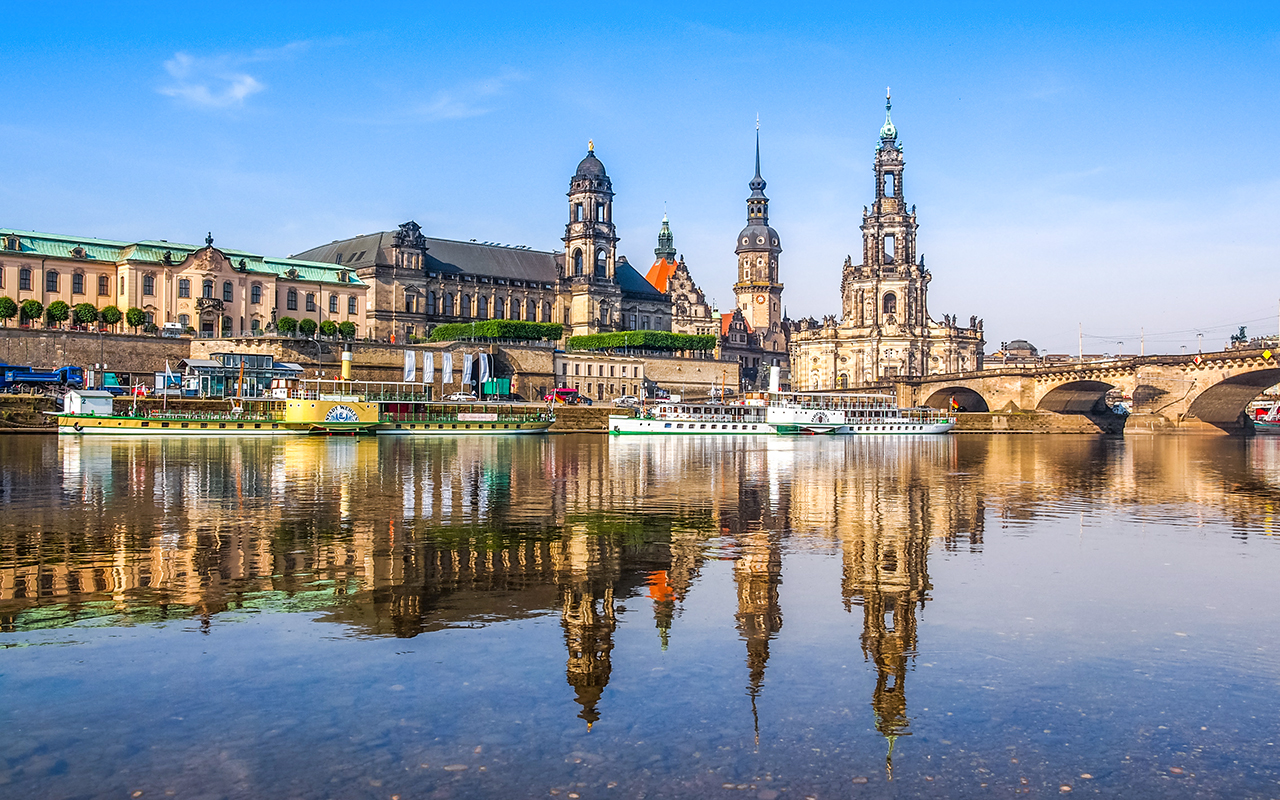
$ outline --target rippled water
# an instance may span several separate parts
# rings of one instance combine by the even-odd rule
[[[1280,796],[1280,439],[961,436],[914,439],[642,437],[159,439],[0,437],[0,796],[39,797],[432,797],[701,798],[974,797],[1094,793],[1111,797]]]

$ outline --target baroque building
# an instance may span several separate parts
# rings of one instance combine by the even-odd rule
[[[683,258],[678,259],[668,218],[664,212],[655,255],[655,261],[646,276],[646,280],[658,291],[669,295],[672,303],[671,328],[672,332],[700,335],[716,334],[718,325],[715,313],[707,302],[704,294],[694,281]]]
[[[158,240],[128,242],[0,228],[0,294],[11,296],[19,305],[33,299],[46,308],[59,300],[73,306],[88,303],[100,309],[114,305],[123,311],[134,306],[144,312],[148,324],[160,327],[168,323],[209,336],[253,336],[273,330],[279,317],[355,324],[358,337],[367,334],[365,315],[368,287],[353,271],[337,264],[268,257],[241,251],[214,247],[211,233],[203,246]]]
[[[870,208],[864,206],[861,227],[863,242],[861,262],[856,265],[846,257],[841,282],[841,317],[826,316],[821,323],[811,319],[797,323],[791,337],[792,387],[798,390],[838,389],[900,377],[982,369],[984,343],[981,322],[975,315],[964,328],[953,316],[945,315],[941,323],[932,320],[927,310],[927,289],[932,277],[916,247],[917,222],[915,205],[908,207],[905,199],[903,150],[890,114],[892,105],[887,97],[885,118],[874,158],[874,199]]]
[[[338,240],[300,253],[298,258],[344,265],[370,285],[368,318],[374,338],[402,341],[411,336],[424,336],[437,324],[498,319],[564,323],[568,336],[623,330],[671,330],[671,298],[652,286],[617,251],[618,239],[613,219],[614,194],[610,177],[590,145],[570,180],[563,252],[555,252],[476,241],[467,242],[427,237],[416,222],[406,222],[397,229]]]

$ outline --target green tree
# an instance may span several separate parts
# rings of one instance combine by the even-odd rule
[[[7,321],[18,315],[19,309],[17,304],[11,297],[0,297],[0,320],[3,320],[3,325],[7,328]]]
[[[298,322],[298,330],[305,336],[309,337],[314,335],[318,328],[318,324],[314,319],[308,318],[304,318]]]
[[[57,326],[69,319],[71,315],[71,308],[65,301],[57,300],[50,304],[45,311],[46,320],[50,326]]]
[[[278,332],[283,335],[292,336],[298,330],[298,321],[294,318],[289,316],[285,316],[278,319],[276,326]]]
[[[123,315],[119,308],[114,305],[108,305],[102,309],[100,317],[102,322],[113,327],[119,324],[123,320]]]
[[[345,339],[354,339],[356,335],[357,331],[355,323],[350,321],[344,321],[338,325],[339,334]]]
[[[135,307],[130,307],[125,313],[125,322],[135,331],[140,327],[146,323],[146,314],[142,309]]]
[[[73,318],[76,323],[86,326],[91,325],[99,319],[99,314],[98,309],[91,303],[85,302],[76,305],[73,309]]]
[[[39,302],[35,300],[26,300],[21,305],[20,312],[20,322],[27,322],[40,319],[44,311],[43,305]]]
[[[332,337],[336,335],[338,331],[338,324],[330,320],[325,320],[324,322],[320,323],[319,328],[320,333],[325,336]]]

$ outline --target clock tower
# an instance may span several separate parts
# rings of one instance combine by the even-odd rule
[[[766,183],[760,172],[759,126],[757,122],[756,147],[756,172],[749,185],[752,193],[747,200],[747,226],[739,233],[735,250],[738,261],[738,280],[733,289],[736,299],[736,304],[754,333],[758,335],[763,350],[786,353],[786,335],[782,325],[783,313],[781,297],[783,286],[779,281],[778,259],[781,249],[778,233],[768,225],[768,199],[764,193]]]

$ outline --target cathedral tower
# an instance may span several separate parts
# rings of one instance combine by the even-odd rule
[[[612,217],[614,195],[611,182],[602,163],[595,155],[593,143],[589,142],[588,153],[579,164],[571,180],[568,194],[569,216],[564,237],[565,247],[561,276],[570,286],[569,295],[563,299],[562,322],[570,326],[572,335],[614,330],[621,322],[621,294],[616,278],[618,239]]]
[[[747,225],[739,234],[735,251],[738,258],[738,281],[733,287],[738,307],[753,331],[759,334],[763,348],[768,351],[786,351],[785,336],[782,330],[782,285],[779,281],[779,268],[778,257],[781,251],[779,236],[775,230],[769,226],[768,199],[764,193],[766,185],[760,169],[759,129],[757,124],[755,176],[750,183],[751,194],[747,200]]]

